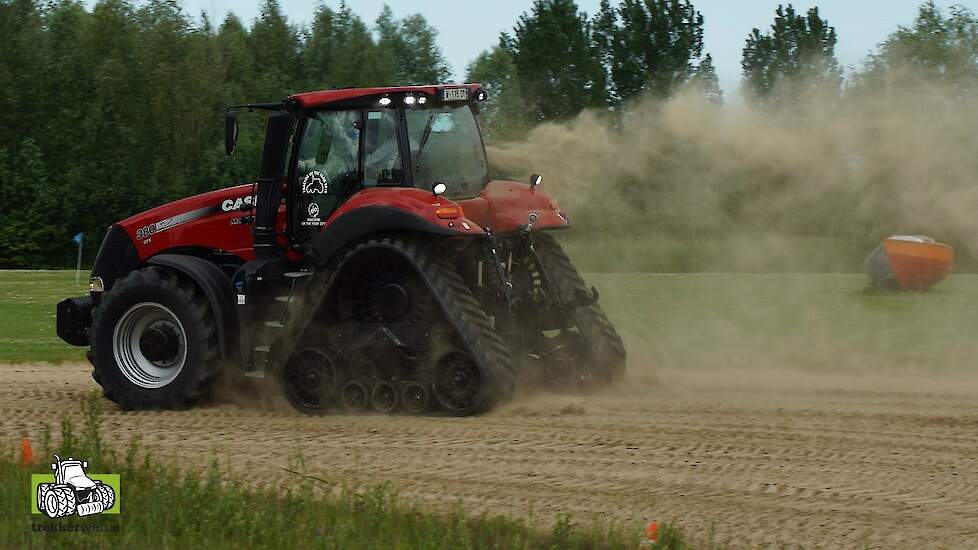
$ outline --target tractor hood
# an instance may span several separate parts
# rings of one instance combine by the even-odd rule
[[[80,463],[78,464],[69,464],[64,466],[64,475],[65,483],[79,489],[87,489],[95,486],[97,484],[86,475]]]
[[[177,200],[134,215],[116,224],[124,230],[134,242],[140,261],[174,247],[224,250],[246,258],[251,255],[252,241],[249,226],[240,221],[247,213],[241,209],[247,210],[254,204],[253,185],[242,185],[213,191]]]

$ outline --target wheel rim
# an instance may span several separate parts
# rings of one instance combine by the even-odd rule
[[[471,358],[461,353],[452,353],[440,359],[435,367],[434,378],[434,395],[440,405],[451,411],[462,412],[471,408],[475,403],[483,383],[482,376],[479,368]]]
[[[186,332],[181,322],[171,310],[160,304],[147,302],[134,305],[122,315],[115,327],[113,338],[113,348],[115,361],[124,377],[137,386],[151,389],[164,387],[176,379],[186,364],[187,354],[187,341]]]
[[[55,517],[59,513],[58,506],[58,500],[56,496],[52,490],[45,498],[45,512],[51,517]]]
[[[328,356],[320,350],[308,349],[300,352],[292,357],[284,367],[283,380],[286,392],[293,402],[303,408],[310,409],[326,409],[335,401],[338,378],[338,374],[335,366]]]

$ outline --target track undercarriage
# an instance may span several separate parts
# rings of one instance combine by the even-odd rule
[[[521,384],[541,385],[560,390],[586,390],[613,382],[624,370],[624,351],[621,341],[597,305],[597,292],[588,289],[551,236],[526,232],[500,240],[488,235],[459,250],[452,243],[404,239],[374,239],[358,245],[319,271],[293,295],[285,325],[293,328],[282,335],[287,345],[278,376],[291,403],[305,413],[320,414],[330,411],[468,415],[480,413],[511,398],[518,377]]]

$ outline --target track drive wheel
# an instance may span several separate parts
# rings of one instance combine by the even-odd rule
[[[184,409],[208,394],[221,366],[217,333],[214,318],[206,298],[195,284],[162,267],[148,267],[131,272],[117,282],[104,296],[94,311],[89,341],[93,344],[88,355],[94,367],[93,378],[103,389],[103,394],[124,409]]]

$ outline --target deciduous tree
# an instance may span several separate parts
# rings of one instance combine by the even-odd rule
[[[792,4],[786,6],[778,5],[770,32],[763,33],[755,27],[746,40],[742,61],[744,91],[748,97],[759,102],[788,102],[796,100],[806,93],[817,92],[838,95],[841,84],[841,71],[835,53],[837,38],[835,29],[826,20],[821,18],[817,7],[813,7],[804,15],[796,13]]]

